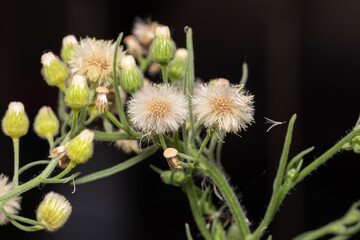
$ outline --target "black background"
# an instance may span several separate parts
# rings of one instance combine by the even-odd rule
[[[356,0],[302,0],[205,1],[100,1],[10,1],[1,1],[0,10],[1,27],[0,32],[0,113],[4,114],[10,101],[22,101],[32,122],[40,106],[47,105],[56,108],[58,90],[47,86],[40,74],[40,58],[43,52],[49,50],[59,53],[62,39],[66,34],[75,34],[78,38],[87,36],[114,40],[120,31],[129,34],[135,17],[150,17],[170,27],[172,36],[178,47],[185,47],[184,25],[193,27],[194,37],[196,76],[206,80],[218,77],[225,77],[236,83],[241,77],[241,64],[246,55],[250,73],[247,87],[256,99],[255,124],[239,136],[229,134],[223,149],[223,161],[231,183],[235,189],[255,228],[263,216],[271,193],[272,181],[275,175],[287,125],[277,126],[267,133],[264,117],[280,121],[288,121],[293,113],[298,114],[290,156],[310,146],[316,146],[314,152],[304,159],[306,164],[326,150],[349,131],[356,121],[359,113],[360,33],[360,2]],[[28,217],[35,217],[34,211],[45,193],[54,190],[68,197],[73,206],[73,213],[65,227],[52,234],[46,232],[24,233],[10,225],[0,228],[0,239],[185,239],[184,222],[190,223],[194,237],[198,235],[185,195],[177,188],[163,184],[157,175],[148,167],[149,163],[167,169],[166,162],[159,152],[155,157],[119,174],[90,184],[77,186],[76,194],[71,194],[73,188],[68,185],[54,185],[40,186],[24,194],[21,214]],[[342,216],[354,201],[360,199],[359,186],[360,158],[352,152],[343,152],[332,159],[296,187],[285,201],[270,228],[275,239],[287,240],[304,231],[316,228]],[[78,168],[85,174],[123,161],[128,157],[110,144],[99,143],[95,147],[95,155],[87,164]],[[38,139],[31,129],[21,140],[21,164],[47,157],[47,141]],[[12,144],[10,139],[1,133],[0,140],[1,151],[0,172],[12,176]],[[37,169],[23,174],[21,181],[29,179],[42,169]]]

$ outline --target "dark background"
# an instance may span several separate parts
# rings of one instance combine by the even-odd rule
[[[135,17],[150,17],[170,27],[173,38],[179,48],[185,46],[184,25],[193,27],[194,37],[196,76],[206,80],[218,77],[225,77],[236,83],[241,77],[241,63],[246,55],[250,73],[247,87],[256,99],[255,124],[239,136],[229,134],[223,149],[223,161],[231,183],[234,187],[254,227],[260,222],[269,199],[287,125],[277,126],[267,133],[264,117],[280,121],[288,121],[293,113],[298,114],[290,157],[310,146],[316,146],[314,152],[304,159],[306,164],[326,150],[349,131],[356,121],[359,113],[360,33],[360,0],[301,0],[205,1],[104,1],[10,1],[0,1],[0,79],[1,83],[0,114],[4,114],[10,101],[22,101],[32,122],[40,106],[47,105],[56,108],[58,90],[47,86],[40,73],[40,57],[44,51],[49,50],[59,53],[62,39],[66,34],[75,34],[78,38],[87,36],[114,40],[120,31],[129,34]],[[163,184],[155,173],[148,167],[149,163],[167,169],[166,162],[160,154],[117,175],[90,184],[77,186],[76,194],[71,194],[73,187],[68,185],[54,185],[40,186],[24,194],[21,214],[32,218],[36,208],[45,193],[54,190],[68,197],[73,207],[73,213],[65,227],[52,234],[46,232],[24,233],[10,225],[0,228],[0,239],[185,239],[184,223],[189,222],[194,236],[198,235],[185,195],[177,188]],[[275,239],[288,240],[304,231],[314,229],[342,216],[354,201],[359,200],[359,177],[360,157],[351,152],[344,152],[336,156],[298,185],[285,201],[270,228]],[[86,165],[78,167],[84,174],[122,162],[129,157],[109,144],[100,143],[95,146],[95,155]],[[21,165],[47,157],[47,141],[38,139],[31,129],[21,140]],[[0,172],[12,176],[12,144],[10,139],[2,134],[0,138],[1,153]],[[40,168],[23,174],[21,180],[25,181],[39,172]]]

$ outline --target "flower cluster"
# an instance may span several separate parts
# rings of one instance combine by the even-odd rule
[[[20,210],[21,193],[42,184],[51,183],[66,183],[73,180],[75,184],[90,181],[121,170],[148,156],[159,148],[159,141],[164,151],[163,155],[172,171],[165,171],[160,174],[165,183],[183,187],[189,177],[186,168],[190,168],[190,172],[197,169],[194,163],[201,154],[210,137],[202,139],[200,135],[206,131],[211,134],[216,130],[224,134],[230,132],[238,132],[244,129],[254,121],[253,97],[239,85],[232,85],[227,79],[216,79],[209,82],[200,84],[186,74],[193,61],[191,52],[184,48],[177,48],[171,37],[170,28],[156,22],[137,20],[132,34],[123,38],[128,51],[123,51],[118,41],[97,39],[87,37],[79,40],[72,34],[63,38],[61,51],[59,57],[52,52],[46,52],[41,56],[42,74],[48,85],[57,87],[59,91],[59,102],[58,117],[50,107],[44,106],[40,109],[34,120],[34,131],[39,137],[48,141],[50,156],[48,161],[39,160],[19,168],[19,138],[27,134],[30,124],[22,102],[11,102],[2,121],[3,132],[12,138],[14,145],[14,172],[13,181],[9,183],[7,177],[0,175],[0,198],[6,199],[0,202],[0,226],[10,222],[19,228],[31,231],[44,229],[51,232],[55,231],[62,227],[68,219],[72,211],[71,204],[64,196],[54,192],[47,193],[36,211],[36,220],[16,217]],[[127,154],[139,154],[131,163],[120,164],[111,169],[75,180],[80,173],[69,174],[80,164],[86,164],[94,153],[94,140],[113,141],[117,147]],[[26,184],[19,184],[19,175],[24,171],[38,164],[48,164],[44,171]],[[141,139],[148,136],[150,146],[144,149]],[[188,155],[184,157],[185,150],[197,152],[187,161]],[[162,70],[162,79],[157,79],[151,73]],[[30,227],[21,225],[18,221],[35,225]]]

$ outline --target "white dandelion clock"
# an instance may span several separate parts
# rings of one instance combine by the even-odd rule
[[[228,84],[204,84],[197,88],[192,103],[193,109],[193,113],[197,120],[202,122],[206,128],[216,127],[227,132],[238,132],[245,128],[254,121],[253,95],[250,95],[242,89],[242,86],[236,86]]]
[[[16,196],[12,198],[11,198],[3,203],[3,207],[5,210],[7,212],[14,215],[17,215],[21,209],[21,196]],[[3,174],[0,174],[0,196],[2,196],[10,192],[13,188],[13,182],[8,182],[8,177]],[[0,226],[2,225],[6,225],[9,221],[8,217],[1,211],[0,212]]]
[[[188,116],[188,103],[184,95],[177,88],[167,85],[153,85],[141,89],[140,91],[136,92],[133,98],[128,102],[128,111],[130,119],[134,126],[136,128],[145,133],[163,134],[169,132],[177,131],[181,125],[185,122]]]
[[[88,80],[93,83],[110,85],[113,80],[113,61],[115,50],[116,44],[111,41],[99,40],[94,39],[96,38],[86,38],[81,40],[79,44],[74,47],[74,53],[69,63],[73,74],[77,73],[78,74],[85,75]],[[121,46],[118,51],[117,60],[117,70],[120,71],[120,65],[121,59],[124,55],[123,51]]]

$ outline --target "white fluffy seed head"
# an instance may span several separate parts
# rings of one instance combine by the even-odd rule
[[[48,53],[44,53],[41,57],[41,62],[44,66],[48,66],[50,65],[52,61],[54,61],[58,59],[52,52],[46,52]]]
[[[203,84],[197,89],[196,89],[192,103],[193,108],[193,112],[197,120],[202,122],[206,128],[216,127],[227,132],[238,132],[245,128],[254,121],[253,95],[250,95],[243,90],[241,86]]]
[[[188,116],[188,103],[182,92],[180,92],[177,88],[167,85],[154,85],[146,87],[135,93],[134,97],[128,102],[128,111],[131,121],[136,128],[145,133],[153,133],[158,134],[176,131],[186,120]]]
[[[85,75],[88,80],[95,83],[102,84],[111,84],[113,80],[113,61],[116,44],[111,41],[99,40],[89,38],[81,39],[79,44],[75,46],[74,51],[74,55],[71,59],[69,63],[73,74],[75,73]],[[117,67],[120,72],[120,63],[123,56],[122,47],[118,48],[117,63]]]
[[[15,215],[17,215],[21,209],[21,196],[16,196],[4,202],[3,205],[4,209],[9,213]],[[8,177],[3,174],[0,174],[0,197],[10,192],[13,188],[13,182],[8,182]],[[9,222],[9,221],[8,217],[1,211],[0,212],[0,226],[5,225]]]

